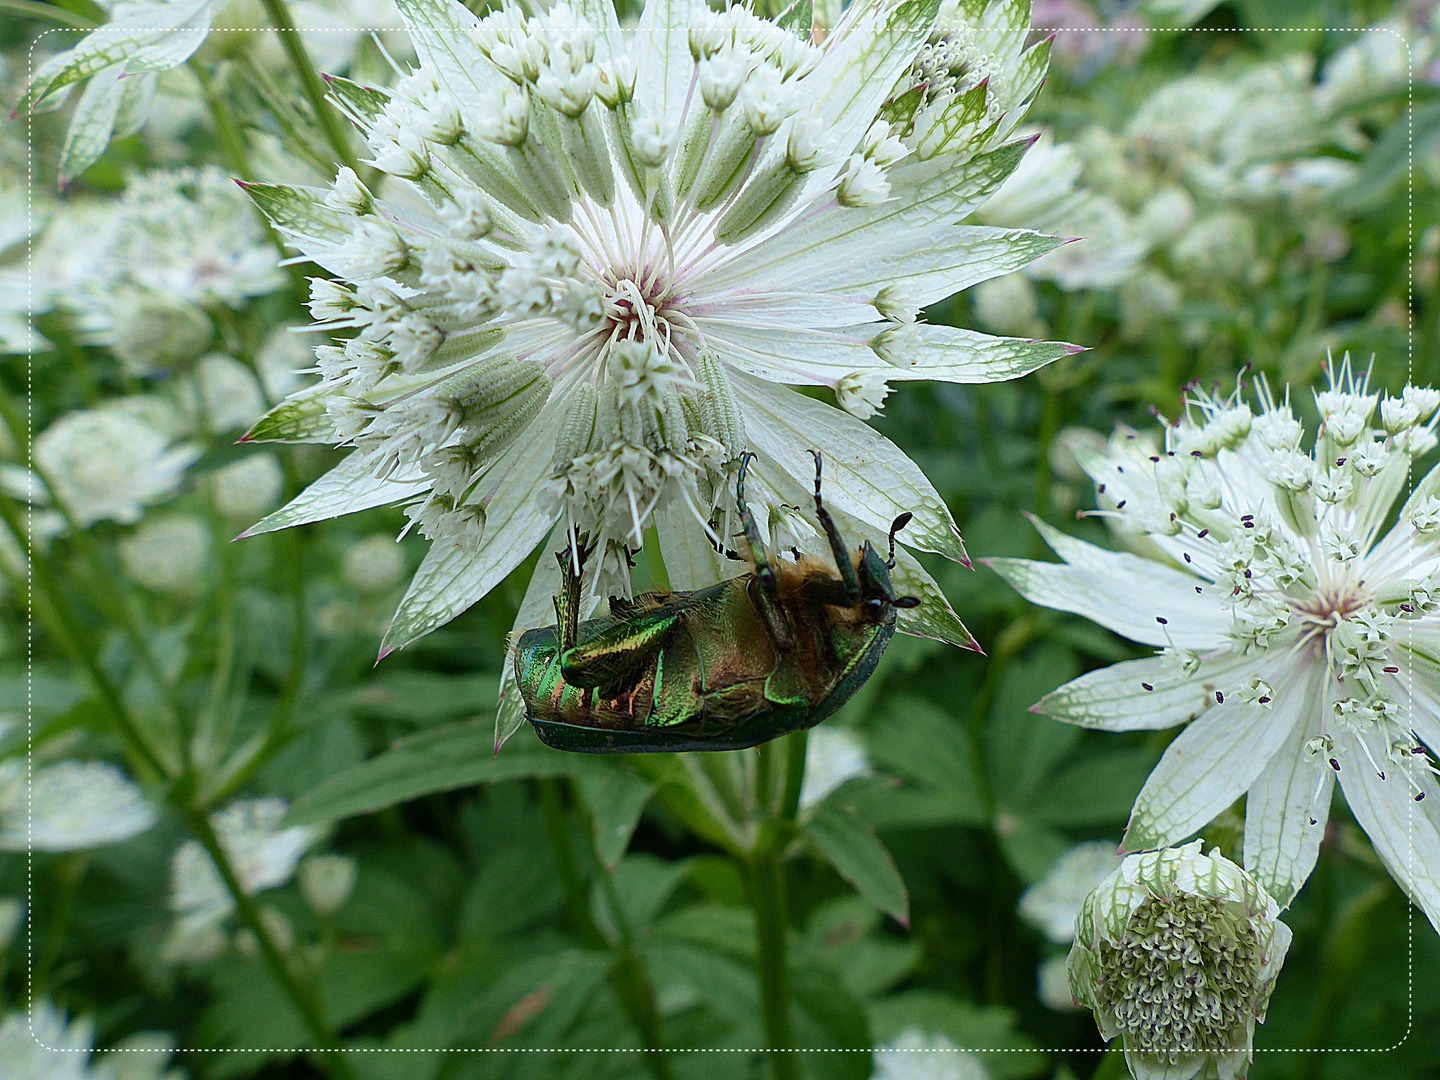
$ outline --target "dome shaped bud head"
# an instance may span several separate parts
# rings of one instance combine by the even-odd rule
[[[882,372],[867,371],[850,373],[841,377],[836,387],[837,401],[844,410],[859,419],[868,419],[881,411],[883,404],[891,389],[886,375]]]
[[[194,594],[208,559],[210,534],[203,521],[191,515],[167,515],[146,521],[136,532],[122,539],[117,546],[126,572],[135,581],[147,589],[184,596]]]
[[[774,67],[762,65],[750,74],[740,92],[740,103],[746,124],[752,133],[758,136],[767,136],[775,133],[796,108],[792,89],[784,83],[781,73]]]
[[[167,438],[144,423],[112,408],[69,413],[49,426],[34,440],[33,453],[36,465],[52,485],[55,494],[82,527],[107,518],[128,525],[138,521],[145,506],[167,499],[177,488],[186,468],[201,454],[195,446],[167,447]]]
[[[323,916],[332,915],[341,908],[353,892],[358,876],[358,865],[352,857],[331,854],[311,856],[300,864],[297,875],[302,896],[313,911]]]
[[[640,164],[649,168],[657,168],[664,163],[670,152],[673,140],[660,118],[653,115],[641,115],[636,117],[631,126],[631,134],[632,146],[637,160]]]
[[[1255,1023],[1262,1021],[1292,935],[1278,919],[1279,907],[1250,875],[1215,851],[1205,856],[1199,839],[1185,846],[1131,855],[1093,891],[1081,908],[1067,965],[1074,1000],[1090,1008],[1105,1039],[1120,1037],[1130,1074],[1138,1080],[1244,1080],[1251,1059]]]
[[[396,585],[403,575],[405,567],[403,549],[392,535],[376,534],[355,543],[346,550],[343,561],[343,575],[346,583],[359,592],[369,594],[382,593]]]
[[[633,99],[637,72],[634,58],[626,52],[596,65],[595,95],[607,108],[612,109]]]
[[[211,345],[215,332],[211,319],[199,305],[140,290],[125,290],[127,302],[116,305],[112,328],[104,337],[129,374],[144,376],[185,366],[197,358]]]
[[[483,138],[503,146],[517,147],[525,142],[529,129],[529,100],[526,91],[503,85],[491,89],[475,120],[475,131]]]

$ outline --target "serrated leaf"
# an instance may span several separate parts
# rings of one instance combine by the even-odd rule
[[[834,867],[863,897],[903,924],[908,924],[908,893],[890,855],[871,828],[852,811],[825,802],[818,805],[803,827],[817,848]]]
[[[581,774],[602,767],[582,755],[568,754],[538,746],[495,756],[491,728],[487,721],[473,721],[432,729],[398,741],[391,749],[331,777],[295,801],[285,820],[286,825],[314,824],[374,811],[422,796],[505,779]]]

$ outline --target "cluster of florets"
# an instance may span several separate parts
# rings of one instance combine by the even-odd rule
[[[1276,401],[1261,380],[1257,413],[1236,392],[1225,398],[1193,390],[1185,415],[1166,427],[1163,449],[1130,431],[1118,432],[1104,455],[1081,451],[1082,464],[1096,481],[1102,510],[1121,534],[1142,539],[1210,581],[1194,589],[1216,596],[1231,610],[1231,649],[1242,655],[1285,649],[1314,652],[1328,668],[1334,684],[1321,734],[1310,740],[1307,750],[1333,762],[1330,735],[1336,726],[1359,733],[1380,731],[1391,762],[1371,761],[1382,778],[1390,766],[1405,772],[1426,767],[1392,683],[1398,668],[1393,645],[1404,622],[1435,610],[1440,574],[1413,581],[1406,576],[1418,545],[1434,550],[1440,531],[1440,499],[1421,491],[1402,510],[1403,520],[1382,540],[1380,527],[1414,460],[1435,447],[1440,391],[1408,385],[1397,395],[1370,393],[1365,378],[1353,378],[1347,359],[1332,376],[1331,389],[1314,395],[1321,426],[1308,453],[1301,447],[1306,435],[1288,400]],[[1239,693],[1265,709],[1277,697],[1271,685],[1257,677]],[[1198,664],[1194,653],[1171,649],[1177,664]]]
[[[1255,1022],[1262,1020],[1291,935],[1278,919],[1278,906],[1245,871],[1214,851],[1206,856],[1198,840],[1184,846],[1129,856],[1085,901],[1078,919],[1075,942],[1068,961],[1074,999],[1092,1009],[1105,1038],[1120,1037],[1133,1075],[1143,1078],[1173,1075],[1210,1075],[1232,1080],[1245,1074]]]
[[[87,261],[85,272],[56,301],[77,310],[83,330],[94,343],[109,345],[133,373],[145,374],[192,360],[208,347],[215,333],[205,309],[219,305],[237,307],[284,284],[277,254],[242,193],[223,171],[209,167],[153,173],[133,178],[97,237],[85,237],[86,246],[99,242],[100,252]]]

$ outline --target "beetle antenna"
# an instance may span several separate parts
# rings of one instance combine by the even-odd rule
[[[743,451],[740,456],[740,464],[737,478],[736,491],[737,510],[742,516],[746,510],[745,493],[744,495],[745,482],[750,462],[756,459],[756,455],[750,451]]]
[[[887,569],[893,569],[896,563],[895,552],[896,534],[907,526],[913,518],[913,513],[907,511],[896,517],[893,521],[889,531]]]
[[[847,604],[859,603],[862,593],[860,582],[852,559],[833,519],[823,504],[821,493],[822,481],[822,457],[820,451],[812,448],[810,452],[814,458],[816,466],[814,498],[816,516],[828,540],[844,590]]]

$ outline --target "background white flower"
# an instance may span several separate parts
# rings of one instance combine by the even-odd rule
[[[1056,944],[1066,944],[1074,939],[1075,920],[1085,899],[1099,883],[1120,865],[1122,859],[1112,841],[1092,841],[1076,845],[1064,854],[1042,879],[1023,893],[1018,906],[1019,914]]]
[[[112,408],[71,412],[47,427],[35,440],[32,449],[35,462],[55,487],[55,495],[68,506],[81,527],[109,518],[126,525],[138,521],[145,506],[168,498],[177,488],[186,468],[200,456],[200,448],[186,444],[169,448],[167,437],[139,420]]]
[[[1196,392],[1183,417],[1165,428],[1163,447],[1122,430],[1101,454],[1076,445],[1077,457],[1096,483],[1101,512],[1152,557],[1105,551],[1035,522],[1063,564],[1004,559],[986,560],[1031,601],[1083,615],[1135,641],[1163,648],[1159,655],[1091,672],[1044,697],[1035,709],[1071,723],[1111,730],[1154,729],[1192,722],[1169,747],[1139,795],[1122,845],[1131,851],[1171,845],[1198,830],[1242,795],[1246,795],[1244,865],[1278,901],[1287,906],[1315,864],[1335,781],[1391,874],[1440,929],[1440,792],[1426,747],[1440,748],[1440,683],[1433,659],[1440,651],[1440,469],[1416,484],[1388,534],[1381,531],[1415,458],[1434,447],[1440,392],[1411,386],[1396,396],[1369,393],[1365,379],[1352,377],[1347,358],[1315,401],[1322,421],[1310,452],[1301,451],[1305,431],[1289,405],[1259,384],[1257,413],[1236,393],[1225,400]]]
[[[801,808],[813,807],[849,779],[870,775],[872,770],[863,738],[852,729],[831,725],[824,725],[811,731],[807,739],[805,765],[800,797]]]
[[[874,1051],[875,1069],[872,1080],[988,1080],[989,1075],[980,1058],[970,1051],[961,1049],[945,1035],[925,1032],[912,1026]]]
[[[27,769],[27,761],[12,758],[0,763],[0,849],[16,851],[32,850],[57,852],[80,850],[124,841],[153,827],[157,811],[119,767],[105,762],[64,760]]]
[[[211,540],[205,521],[193,515],[169,514],[147,520],[131,535],[123,538],[117,546],[123,566],[131,578],[148,589],[182,595],[193,593],[207,562]]]
[[[756,452],[749,497],[762,521],[810,515],[814,446],[826,453],[826,497],[845,536],[880,541],[898,513],[914,512],[904,544],[966,560],[948,509],[915,465],[866,425],[785,385],[828,386],[857,417],[874,413],[893,380],[987,381],[1017,377],[1072,349],[1059,344],[997,338],[916,320],[922,306],[1030,261],[1059,242],[1029,231],[959,224],[1014,168],[1024,144],[1006,142],[1042,78],[1048,45],[1025,49],[1021,5],[934,11],[923,3],[859,2],[818,45],[736,6],[720,14],[693,0],[648,4],[635,35],[622,33],[607,5],[581,12],[563,3],[531,17],[508,5],[479,20],[456,2],[405,0],[399,9],[416,34],[419,67],[387,93],[335,82],[337,97],[365,134],[388,186],[378,196],[343,169],[331,190],[258,184],[248,190],[280,231],[339,280],[313,282],[311,310],[324,328],[354,335],[317,350],[321,383],[280,404],[249,436],[354,445],[346,462],[252,531],[261,532],[398,501],[434,544],[401,604],[381,650],[397,648],[452,618],[489,591],[549,535],[551,551],[582,531],[599,541],[585,602],[630,592],[628,558],[653,524],[672,587],[689,589],[739,571],[715,552],[737,534],[733,488],[739,453]],[[901,617],[901,629],[967,645],[971,639],[918,561],[901,551],[896,587],[924,602]],[[547,621],[559,577],[553,559],[543,558],[522,604],[517,629]],[[508,692],[502,730],[519,720],[516,695]]]

